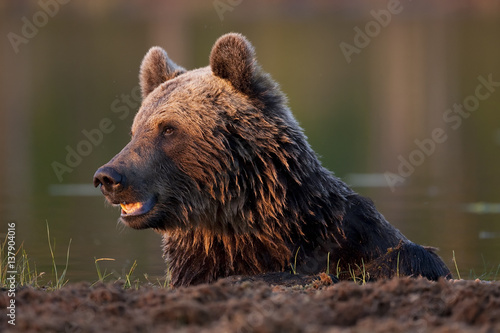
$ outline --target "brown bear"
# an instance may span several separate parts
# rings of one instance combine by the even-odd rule
[[[111,204],[121,206],[121,222],[135,229],[152,228],[163,235],[163,248],[174,286],[211,282],[230,275],[256,275],[261,273],[290,271],[290,264],[299,273],[313,274],[325,271],[327,264],[342,277],[351,278],[352,274],[362,274],[365,279],[389,278],[393,276],[421,276],[435,280],[442,276],[451,277],[449,270],[433,249],[412,243],[377,211],[372,202],[356,193],[322,166],[288,107],[287,102],[278,85],[257,64],[253,47],[243,35],[231,33],[218,38],[211,51],[208,67],[188,71],[174,63],[160,47],[152,47],[144,58],[140,68],[140,82],[143,100],[132,124],[131,141],[110,161],[95,172],[94,181]]]

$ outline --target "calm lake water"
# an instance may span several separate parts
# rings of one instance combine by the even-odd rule
[[[0,156],[0,233],[6,233],[8,221],[16,221],[16,240],[23,245],[39,271],[51,272],[51,261],[47,238],[46,224],[56,245],[56,261],[63,266],[70,238],[71,244],[68,277],[71,281],[96,281],[95,258],[112,258],[116,261],[100,262],[101,269],[123,275],[137,261],[136,277],[147,273],[153,279],[164,274],[165,265],[161,257],[160,236],[150,230],[135,231],[118,224],[119,211],[105,204],[102,194],[91,186],[94,171],[118,152],[128,141],[131,122],[139,105],[137,97],[137,76],[142,57],[153,44],[163,46],[175,62],[189,69],[208,65],[209,52],[214,41],[225,32],[238,31],[246,35],[254,44],[260,65],[277,80],[288,97],[290,106],[324,165],[362,194],[371,197],[388,220],[415,242],[440,248],[439,253],[454,272],[453,250],[463,277],[470,278],[499,269],[500,260],[500,83],[500,16],[485,3],[480,7],[452,7],[402,2],[398,12],[389,18],[373,14],[387,9],[386,2],[369,2],[356,5],[329,4],[244,2],[224,12],[218,12],[211,3],[186,2],[182,5],[135,2],[125,5],[112,2],[98,5],[76,0],[63,6],[31,35],[15,47],[9,38],[3,38],[0,56],[1,73]],[[22,37],[25,21],[43,23],[38,4],[20,3],[0,6],[1,27],[4,37],[12,32]],[[102,136],[94,134],[104,120],[110,125]]]

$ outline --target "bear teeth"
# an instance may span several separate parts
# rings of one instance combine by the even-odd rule
[[[120,204],[122,211],[126,214],[132,214],[135,212],[139,211],[142,207],[143,206],[141,202],[127,204],[125,202]]]

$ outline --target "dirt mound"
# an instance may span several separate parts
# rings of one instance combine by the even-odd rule
[[[431,282],[424,279],[395,279],[371,283],[361,286],[351,282],[332,283],[330,277],[324,274],[320,279],[283,280],[276,286],[276,277],[245,278],[231,277],[213,284],[174,289],[163,289],[152,287],[124,290],[121,284],[99,284],[91,286],[87,283],[70,284],[57,291],[50,292],[24,287],[16,292],[16,327],[9,325],[5,319],[0,322],[0,331],[47,332],[162,332],[174,329],[180,332],[500,332],[500,282],[461,281],[445,281]],[[4,291],[0,299],[0,307],[4,313],[9,300]]]

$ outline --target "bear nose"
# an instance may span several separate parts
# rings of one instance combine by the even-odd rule
[[[102,189],[106,192],[110,192],[115,191],[119,189],[123,186],[124,176],[115,169],[111,167],[105,166],[98,169],[94,175],[93,182],[94,186],[97,188],[100,184]]]

